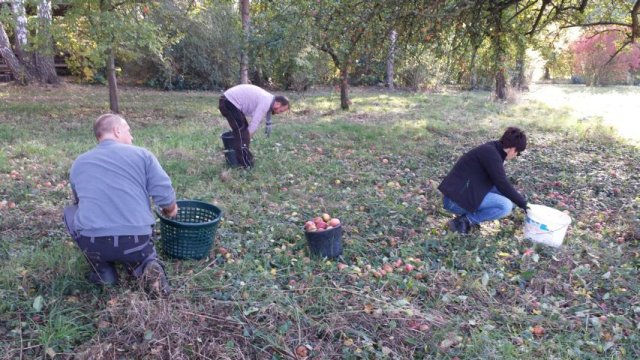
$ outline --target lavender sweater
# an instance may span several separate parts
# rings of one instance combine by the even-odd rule
[[[251,117],[251,121],[248,128],[250,135],[254,134],[263,118],[267,117],[267,123],[269,123],[271,112],[271,108],[275,100],[275,96],[263,89],[257,86],[248,84],[242,84],[233,87],[224,92],[224,96],[228,100],[239,110],[246,116]]]
[[[101,142],[93,149],[79,156],[72,165],[70,173],[70,182],[79,206],[74,219],[77,232],[84,236],[139,235],[150,234],[155,218],[151,210],[150,196],[157,205],[164,207],[171,205],[175,200],[175,193],[169,177],[151,152],[140,147],[118,143],[112,140],[106,140]]]

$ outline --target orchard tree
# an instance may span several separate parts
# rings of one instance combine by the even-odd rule
[[[319,0],[311,7],[310,12],[313,23],[313,30],[311,34],[311,40],[315,47],[329,56],[338,71],[340,92],[340,105],[343,110],[348,110],[351,103],[349,96],[349,76],[358,58],[366,52],[379,47],[380,43],[384,43],[388,33],[389,23],[387,19],[389,14],[386,0],[376,0],[365,2],[356,0],[336,2],[329,0]]]
[[[54,61],[54,49],[51,29],[52,17],[51,0],[41,0],[27,4],[36,6],[37,14],[31,27],[34,31],[29,31],[29,26],[26,14],[24,0],[0,0],[0,4],[10,4],[11,14],[0,15],[0,55],[6,62],[16,81],[20,84],[26,85],[35,82],[51,84],[58,84],[59,80],[55,70]],[[8,23],[16,36],[12,45],[7,33],[4,23]]]
[[[59,24],[58,40],[69,54],[69,64],[75,71],[81,73],[86,79],[93,79],[105,68],[109,89],[110,110],[115,113],[119,113],[119,104],[117,90],[117,75],[116,58],[124,61],[133,59],[143,54],[143,48],[153,53],[159,53],[166,38],[162,31],[152,22],[146,18],[150,7],[155,6],[153,1],[80,0],[71,0],[69,9]]]
[[[628,46],[623,50],[619,51],[620,44],[624,42],[624,34],[619,29],[611,28],[607,28],[593,33],[586,33],[572,45],[574,73],[583,77],[587,85],[606,85],[626,82],[628,77],[629,73],[640,70],[640,47],[636,44],[632,44]]]
[[[606,2],[597,0],[569,0],[556,2],[549,0],[542,0],[536,11],[537,15],[528,34],[532,34],[551,24],[557,24],[562,29],[576,27],[585,29],[592,33],[603,31],[611,31],[619,33],[616,37],[617,41],[616,50],[611,56],[610,61],[633,44],[637,44],[640,34],[640,0],[611,0]]]

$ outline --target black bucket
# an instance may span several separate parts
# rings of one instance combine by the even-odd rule
[[[341,256],[343,251],[341,238],[342,234],[342,226],[340,225],[331,229],[327,230],[309,232],[305,231],[305,236],[309,246],[310,254],[321,257],[334,258]]]
[[[237,159],[236,154],[234,148],[233,150],[234,135],[232,131],[227,131],[221,135],[222,142],[223,142],[225,158],[227,163],[230,167],[239,167],[241,166]]]

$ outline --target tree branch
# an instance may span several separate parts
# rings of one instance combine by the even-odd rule
[[[535,21],[530,31],[525,34],[530,36],[533,35],[536,31],[541,19],[544,14],[546,6],[552,1],[550,0],[543,0],[542,4]]]
[[[632,43],[631,39],[624,42],[626,43],[623,43],[610,58],[604,66],[606,66],[610,64],[615,58],[618,54],[622,52],[623,49]]]
[[[524,12],[528,9],[534,5],[538,2],[537,0],[533,0],[531,1],[520,9],[516,11],[516,13],[506,21],[509,23],[519,16],[520,14]]]
[[[636,0],[636,2],[633,7],[631,11],[631,18],[632,22],[631,27],[632,27],[631,32],[631,42],[635,43],[636,39],[640,36],[640,25],[639,20],[640,4],[640,0]]]
[[[581,0],[581,2],[579,6],[568,6],[566,7],[562,6],[556,7],[560,13],[561,12],[562,12],[570,10],[576,10],[580,12],[583,12],[585,9],[587,5],[589,0]]]
[[[601,22],[588,23],[582,24],[576,24],[564,25],[560,27],[561,29],[577,27],[592,27],[596,26],[613,25],[624,27],[631,27],[631,25],[629,24],[614,22],[601,21]]]
[[[610,32],[617,32],[624,33],[623,30],[614,28],[609,28],[607,29],[596,31],[592,34],[586,37],[589,39],[591,39],[599,35]]]

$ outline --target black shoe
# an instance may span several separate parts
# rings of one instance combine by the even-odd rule
[[[447,223],[449,230],[453,232],[457,232],[463,234],[468,234],[472,227],[472,225],[466,216],[462,215],[461,215],[451,220]]]
[[[169,284],[167,279],[166,274],[162,266],[155,260],[153,260],[146,264],[143,272],[142,279],[143,284],[147,290],[153,293],[164,297],[170,295],[172,290]]]
[[[90,271],[85,274],[85,277],[90,283],[98,285],[117,285],[118,281],[117,274],[114,269],[103,269],[96,271]]]

